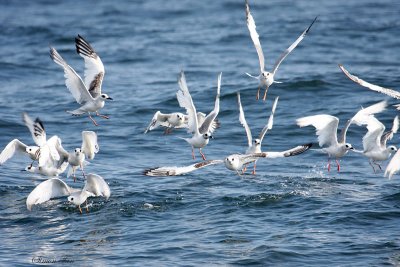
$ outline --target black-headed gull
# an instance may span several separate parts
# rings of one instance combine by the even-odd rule
[[[271,114],[266,125],[263,128],[258,137],[253,140],[250,128],[248,125],[246,120],[241,102],[240,94],[238,91],[237,95],[238,99],[239,113],[239,120],[242,125],[245,129],[247,137],[248,143],[248,147],[245,154],[261,153],[262,151],[261,147],[263,139],[268,130],[271,130],[273,126],[273,120],[275,111],[279,97],[276,97],[274,102],[272,108]],[[251,173],[255,174],[256,172],[256,162],[258,161],[254,161],[253,172]],[[243,170],[244,173],[246,170],[246,165]]]
[[[369,158],[369,163],[373,169],[374,172],[376,172],[374,165],[378,166],[382,170],[381,166],[378,162],[387,160],[391,155],[398,151],[395,146],[391,145],[387,147],[387,141],[392,139],[394,134],[397,133],[399,126],[399,120],[397,115],[394,119],[392,129],[386,132],[385,131],[385,127],[378,119],[371,115],[366,117],[361,120],[355,122],[356,124],[361,125],[366,125],[368,131],[363,138],[363,151],[359,151]]]
[[[337,117],[329,115],[323,114],[305,117],[297,119],[297,123],[299,127],[311,126],[315,127],[320,147],[325,147],[321,150],[328,154],[328,171],[330,171],[330,159],[334,157],[337,165],[337,171],[340,171],[340,165],[338,159],[344,156],[350,150],[354,149],[350,143],[346,143],[346,137],[347,131],[350,125],[356,120],[361,117],[362,117],[381,112],[385,109],[387,104],[386,101],[383,101],[358,111],[352,118],[348,120],[341,132],[338,140],[337,133],[339,121]]]
[[[70,66],[66,62],[53,47],[50,47],[50,56],[55,63],[61,66],[64,70],[66,80],[65,82],[67,87],[77,102],[81,107],[75,110],[67,112],[77,116],[87,113],[89,117],[96,126],[98,126],[97,122],[92,118],[91,113],[92,112],[103,118],[107,119],[110,117],[99,114],[99,110],[104,107],[105,101],[113,99],[106,94],[101,92],[101,87],[105,72],[103,64],[100,58],[88,42],[79,35],[75,38],[77,53],[84,58],[85,64],[85,81],[76,73],[74,69]]]
[[[249,9],[248,1],[246,0],[246,19],[249,32],[252,40],[256,49],[258,55],[260,67],[260,73],[257,77],[247,73],[246,74],[251,77],[259,80],[259,85],[256,98],[258,101],[261,87],[265,87],[265,92],[263,98],[264,102],[266,100],[267,92],[269,87],[275,82],[274,77],[279,67],[282,62],[286,57],[303,39],[309,31],[312,26],[316,20],[317,16],[302,34],[298,37],[294,43],[289,46],[281,55],[275,63],[271,72],[265,71],[265,61],[263,51],[260,43],[259,36],[256,30],[256,25],[254,20],[250,12],[250,7]]]
[[[51,199],[66,196],[68,196],[68,201],[76,205],[79,209],[80,213],[83,213],[80,205],[86,202],[86,211],[89,212],[87,201],[87,197],[102,196],[106,198],[107,201],[110,196],[111,192],[109,186],[101,176],[94,174],[88,174],[83,189],[77,189],[69,187],[66,183],[58,178],[52,178],[45,181],[36,186],[32,192],[28,196],[26,202],[27,209],[31,212],[33,205],[41,204]]]
[[[240,177],[240,172],[244,167],[246,165],[258,159],[263,158],[277,158],[288,157],[298,155],[308,150],[313,144],[306,144],[281,152],[265,152],[249,154],[233,154],[229,156],[222,160],[208,160],[196,163],[188,166],[182,167],[178,167],[174,166],[168,167],[151,168],[144,171],[144,175],[149,176],[174,176],[183,175],[202,168],[213,165],[220,164],[224,163],[225,167],[230,170],[235,171]]]
[[[222,73],[218,74],[217,90],[217,94],[214,108],[207,116],[201,126],[198,121],[196,109],[193,103],[193,101],[188,89],[184,73],[185,72],[181,71],[178,82],[180,89],[177,93],[177,98],[180,106],[186,109],[188,117],[188,132],[193,134],[191,138],[181,138],[189,143],[192,147],[192,156],[195,160],[194,148],[198,148],[203,160],[206,160],[205,155],[203,154],[201,149],[209,143],[209,139],[212,138],[212,134],[215,129],[213,123],[217,116],[219,112],[220,92],[221,83],[221,79]]]

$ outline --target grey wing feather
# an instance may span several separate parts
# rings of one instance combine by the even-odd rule
[[[169,167],[163,167],[147,169],[143,172],[144,175],[149,176],[176,176],[186,174],[199,169],[209,166],[217,164],[223,163],[223,160],[207,160],[205,161],[204,161],[187,166],[183,167],[175,167],[177,166]]]

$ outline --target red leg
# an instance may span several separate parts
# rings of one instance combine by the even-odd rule
[[[206,158],[204,154],[202,152],[201,148],[199,148],[199,151],[204,161],[205,159],[206,161]]]
[[[87,199],[86,200],[86,212],[89,213],[89,211]]]
[[[339,173],[340,171],[340,164],[338,160],[336,158],[337,170]]]
[[[109,119],[109,117],[104,115],[102,115],[97,112],[96,111],[96,115],[105,119]]]
[[[254,162],[254,164],[252,174],[255,175],[256,173],[256,162]]]
[[[328,163],[327,168],[328,166],[328,172],[330,172],[331,166],[330,162],[330,158],[328,158]]]
[[[89,118],[91,119],[95,126],[98,126],[97,122],[93,119],[91,115],[89,113]]]
[[[267,86],[264,93],[263,100],[264,101],[265,101],[267,96],[267,92],[269,87]]]
[[[83,169],[83,165],[81,164],[80,166],[84,179],[86,179],[86,176]]]

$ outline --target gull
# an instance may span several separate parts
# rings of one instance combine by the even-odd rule
[[[57,143],[57,149],[59,153],[63,158],[63,160],[69,163],[70,168],[68,172],[67,177],[73,176],[75,183],[76,179],[75,171],[78,167],[81,169],[83,177],[85,178],[85,175],[83,167],[86,164],[85,159],[94,159],[95,155],[99,150],[99,146],[97,140],[97,134],[92,131],[82,131],[82,144],[80,148],[75,148],[73,152],[68,152],[62,147],[61,142]]]
[[[397,150],[397,151],[390,161],[386,168],[384,175],[384,176],[389,178],[389,179],[400,170],[400,150]]]
[[[362,125],[367,125],[368,132],[366,134],[363,138],[363,151],[359,151],[369,158],[369,163],[373,169],[374,172],[376,172],[374,165],[378,166],[382,170],[381,165],[376,161],[384,161],[388,159],[391,155],[393,153],[397,152],[397,148],[392,145],[387,147],[386,145],[387,141],[392,139],[394,134],[397,133],[399,126],[399,120],[397,115],[394,119],[392,129],[386,132],[385,132],[385,126],[377,119],[373,116],[368,116],[361,121],[356,121],[357,124]]]
[[[33,205],[41,204],[53,198],[68,196],[68,201],[74,204],[78,207],[81,214],[82,214],[82,210],[80,205],[86,202],[86,211],[89,212],[87,202],[87,198],[90,197],[100,196],[105,197],[107,201],[111,194],[109,186],[101,176],[94,174],[88,174],[83,189],[77,189],[69,187],[65,182],[58,178],[52,178],[45,181],[36,186],[32,192],[28,196],[26,202],[27,209],[31,212]]]
[[[358,84],[371,90],[385,94],[391,97],[396,99],[400,99],[400,92],[390,89],[375,85],[365,81],[351,74],[345,69],[343,65],[339,64],[340,69],[341,69],[346,76],[351,80]],[[398,107],[397,108],[397,110],[400,110],[400,104],[394,106]]]
[[[68,166],[68,162],[64,162],[59,166],[58,167],[57,163],[49,164],[44,166],[40,166],[36,167],[31,165],[29,165],[22,171],[26,171],[31,173],[38,174],[51,177],[58,176],[64,172]]]
[[[170,113],[166,114],[157,111],[154,115],[149,125],[144,132],[145,134],[149,131],[151,131],[161,126],[166,128],[164,134],[168,134],[172,132],[172,129],[189,128],[188,124],[189,116],[179,112]],[[202,125],[207,115],[201,112],[197,112],[198,125]],[[212,127],[215,129],[221,126],[217,118],[212,123]]]
[[[74,116],[78,116],[87,113],[89,117],[96,126],[98,126],[97,122],[91,117],[91,112],[95,112],[96,115],[106,119],[110,118],[109,117],[99,114],[99,110],[104,107],[105,101],[113,99],[106,94],[101,92],[101,88],[104,75],[105,72],[103,64],[100,58],[88,42],[79,35],[75,40],[77,53],[84,58],[85,64],[85,81],[78,75],[72,67],[68,65],[66,61],[59,55],[55,48],[50,47],[50,56],[53,61],[64,69],[64,76],[66,79],[65,84],[75,99],[77,103],[82,106],[74,111],[66,111]]]
[[[11,158],[16,154],[26,154],[34,161],[31,163],[31,167],[36,160],[39,166],[45,166],[49,160],[53,159],[58,160],[59,156],[55,148],[55,144],[59,138],[56,135],[47,140],[46,134],[43,123],[39,118],[36,118],[34,122],[28,115],[27,113],[23,113],[23,121],[30,131],[36,146],[28,146],[19,140],[14,138],[3,150],[0,154],[0,165],[3,165],[7,160]]]
[[[247,73],[246,74],[251,77],[259,80],[259,85],[256,98],[258,101],[261,87],[265,86],[265,90],[263,98],[265,102],[268,89],[273,83],[279,83],[274,80],[274,77],[279,67],[282,62],[287,56],[303,39],[309,31],[317,18],[317,16],[303,33],[297,38],[295,42],[290,45],[281,55],[275,63],[271,72],[265,71],[265,63],[263,51],[260,43],[259,36],[256,30],[256,25],[252,15],[251,15],[249,6],[247,0],[246,1],[246,19],[249,32],[252,40],[256,49],[258,55],[260,67],[260,73],[257,77]]]
[[[344,156],[350,150],[354,149],[350,143],[346,143],[346,137],[347,131],[350,125],[355,121],[362,117],[381,112],[385,109],[387,104],[386,101],[383,101],[358,111],[352,118],[348,120],[341,132],[338,140],[337,133],[339,121],[337,117],[329,115],[323,114],[305,117],[300,118],[296,120],[299,127],[303,127],[308,126],[312,126],[316,128],[316,135],[318,136],[319,146],[321,147],[325,146],[322,150],[323,152],[328,154],[328,171],[330,171],[330,159],[334,157],[337,165],[337,171],[340,172],[340,165],[338,159]]]
[[[229,156],[222,160],[208,160],[196,163],[188,166],[182,167],[165,167],[153,168],[145,170],[143,174],[147,176],[174,176],[183,175],[202,168],[213,165],[220,164],[224,163],[225,167],[230,170],[234,171],[240,176],[239,170],[240,172],[244,166],[261,158],[277,158],[288,157],[298,155],[308,150],[313,144],[304,144],[296,147],[282,152],[265,152],[249,154],[233,154]]]
[[[177,97],[179,104],[182,108],[185,108],[188,115],[188,132],[193,134],[191,138],[181,138],[189,143],[192,147],[192,158],[195,159],[194,148],[198,148],[203,160],[206,160],[205,155],[203,154],[201,149],[208,144],[214,130],[213,123],[217,116],[219,112],[220,92],[221,83],[221,79],[222,73],[218,74],[217,93],[214,109],[207,116],[201,126],[198,121],[196,109],[193,103],[192,98],[189,92],[186,81],[185,76],[183,71],[181,71],[178,82],[180,89],[177,93]]]
[[[253,142],[251,131],[250,128],[247,123],[242,106],[241,101],[240,94],[238,91],[237,95],[238,99],[239,111],[239,120],[242,125],[245,129],[247,137],[248,143],[248,147],[245,154],[262,153],[261,146],[264,137],[268,130],[271,130],[273,126],[273,119],[275,111],[279,97],[276,97],[272,107],[271,115],[270,116],[267,123],[262,130],[257,138],[255,138]],[[258,161],[254,161],[253,171],[252,174],[256,174],[256,162]],[[243,170],[244,173],[246,170],[246,165]]]

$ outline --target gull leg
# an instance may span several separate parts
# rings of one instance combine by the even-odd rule
[[[256,162],[254,162],[252,174],[255,175],[256,175]]]
[[[80,166],[84,179],[86,179],[86,176],[84,172],[83,165],[81,164]]]
[[[206,158],[204,154],[202,152],[201,148],[199,148],[199,151],[204,161],[205,159],[206,161]]]
[[[376,171],[373,165],[373,161],[370,160],[369,163],[370,165],[373,169],[374,173],[376,173]]]
[[[80,213],[81,214],[82,214],[82,210],[80,205],[78,205]]]
[[[95,126],[98,126],[97,122],[94,120],[90,114],[91,113],[87,113],[89,114],[89,118],[91,119]]]
[[[194,148],[192,145],[192,159],[195,160]]]
[[[244,165],[243,169],[242,170],[242,174],[244,174],[245,173],[247,169],[247,165]]]
[[[330,172],[331,167],[330,163],[330,159],[328,156],[328,165],[327,163],[328,172]]]
[[[373,162],[380,168],[378,169],[382,170],[382,168],[380,164],[376,162]]]
[[[31,161],[33,162],[30,164],[31,169],[33,165],[33,164],[35,161]]]
[[[108,116],[99,114],[97,110],[96,115],[105,119],[109,119],[109,117]]]
[[[261,88],[259,84],[258,89],[256,97],[256,100],[259,100],[259,96],[260,90]]]
[[[267,92],[269,88],[267,85],[264,93],[263,100],[264,101],[265,101],[267,96]]]
[[[86,199],[85,203],[86,201],[86,213],[89,213],[89,211],[87,199]]]
[[[340,171],[340,164],[338,160],[336,158],[337,170],[339,173]]]
[[[76,167],[74,166],[72,167],[73,171],[73,177],[75,183],[76,181],[76,173],[75,175]]]

